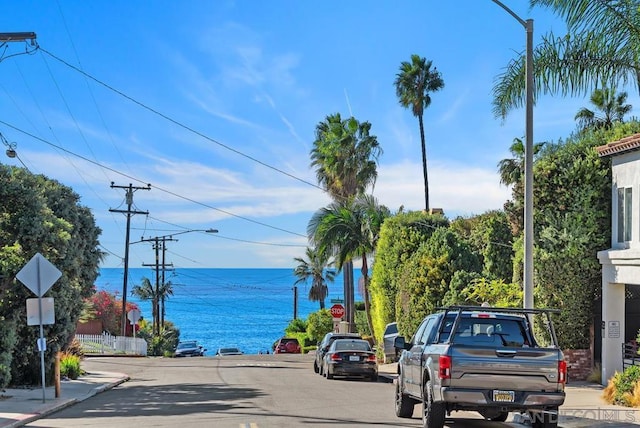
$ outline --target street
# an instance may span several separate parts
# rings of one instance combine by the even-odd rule
[[[159,358],[89,358],[83,361],[83,368],[88,371],[122,372],[131,376],[130,381],[28,425],[32,427],[106,427],[121,426],[253,428],[308,427],[348,427],[372,425],[379,427],[421,427],[420,405],[417,405],[412,419],[398,419],[394,413],[394,385],[381,378],[379,382],[355,380],[326,379],[314,373],[312,367],[313,356],[307,355],[244,355],[227,357]],[[475,428],[521,426],[512,424],[483,421],[478,414],[457,412],[446,426]]]

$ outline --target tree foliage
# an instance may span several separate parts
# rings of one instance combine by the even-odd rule
[[[445,217],[438,215],[432,215],[421,212],[410,212],[408,213],[399,213],[387,219],[381,227],[370,286],[373,326],[377,342],[380,343],[386,324],[396,321],[396,298],[405,264],[411,256],[431,235],[436,228],[450,225]]]
[[[307,334],[310,340],[317,343],[329,332],[333,331],[333,317],[328,309],[322,309],[308,315],[307,322]]]
[[[54,297],[55,323],[44,327],[47,344],[45,355],[46,372],[51,374],[48,382],[52,380],[53,372],[52,368],[55,354],[66,346],[75,330],[77,321],[83,308],[83,300],[92,294],[92,287],[97,276],[101,253],[98,249],[100,229],[96,225],[90,210],[79,203],[80,197],[69,188],[43,176],[32,174],[25,169],[0,165],[0,260],[0,319],[3,325],[15,326],[15,339],[10,335],[2,335],[3,345],[0,349],[0,366],[10,366],[10,378],[0,376],[1,387],[10,382],[18,384],[38,384],[40,380],[40,360],[36,345],[40,329],[26,325],[26,315],[25,300],[33,296],[30,291],[15,279],[15,275],[36,253],[40,253],[62,272],[62,276],[47,293],[47,297]]]

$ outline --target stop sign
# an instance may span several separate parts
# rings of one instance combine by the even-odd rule
[[[343,317],[345,313],[345,308],[340,304],[334,304],[330,309],[331,314],[333,318],[343,318]]]

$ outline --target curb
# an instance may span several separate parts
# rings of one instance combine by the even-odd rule
[[[105,391],[113,388],[131,379],[129,376],[122,374],[120,379],[94,388],[85,395],[81,397],[70,398],[50,405],[40,410],[33,414],[25,415],[25,417],[3,426],[0,428],[15,428],[20,427],[40,419],[83,401]]]

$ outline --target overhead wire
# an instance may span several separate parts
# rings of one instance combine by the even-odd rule
[[[227,215],[236,218],[262,226],[294,235],[307,238],[307,235],[285,229],[262,222],[221,209],[185,196],[179,194],[173,191],[157,186],[151,186],[155,189],[175,197]],[[34,139],[61,150],[85,161],[124,177],[128,178],[133,181],[140,183],[148,184],[148,181],[143,180],[126,173],[122,172],[81,155],[73,152],[65,148],[32,134],[13,125],[1,119],[0,123]]]

